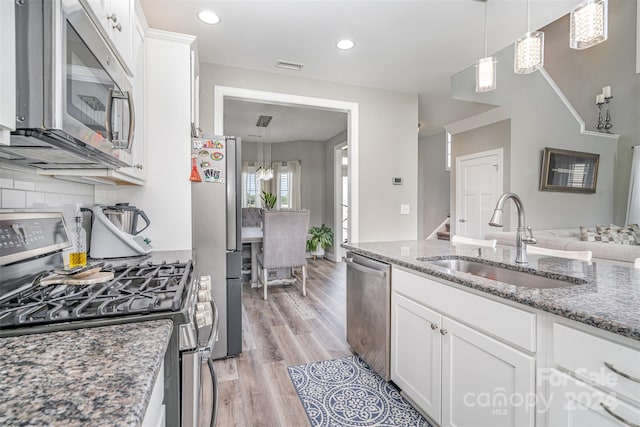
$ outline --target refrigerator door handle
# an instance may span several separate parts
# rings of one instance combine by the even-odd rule
[[[241,230],[238,224],[238,219],[240,212],[240,201],[238,188],[240,171],[240,149],[239,142],[234,138],[226,138],[226,207],[227,213],[226,217],[227,225],[226,236],[227,250],[241,250],[241,238],[240,236]]]

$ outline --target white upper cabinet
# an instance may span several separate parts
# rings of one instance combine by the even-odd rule
[[[134,0],[81,0],[93,14],[95,19],[106,38],[111,41],[116,50],[116,55],[129,74],[133,74],[132,53],[132,42],[134,30],[135,15],[134,14]]]
[[[0,45],[0,144],[8,146],[10,133],[14,129],[15,123],[15,45],[15,3],[12,1],[0,1]]]

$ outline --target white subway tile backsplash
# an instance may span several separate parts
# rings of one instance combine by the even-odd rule
[[[73,217],[77,203],[87,208],[94,204],[94,194],[95,190],[93,185],[61,180],[50,176],[38,175],[35,170],[2,163],[0,167],[0,212],[10,212],[16,210],[50,210],[61,211],[67,216]]]
[[[13,172],[13,181],[14,189],[19,190],[28,190],[32,191],[35,190],[37,177],[36,175],[26,173],[18,172]]]
[[[12,189],[13,187],[13,171],[9,170],[0,169],[0,188],[7,188]]]
[[[45,194],[41,192],[26,192],[26,208],[46,208],[45,199]]]
[[[2,208],[25,208],[26,202],[26,196],[25,192],[20,190],[3,189],[1,190],[2,196]]]

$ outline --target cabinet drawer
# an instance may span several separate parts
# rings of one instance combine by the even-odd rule
[[[531,352],[536,352],[536,315],[496,301],[461,290],[433,280],[395,268],[392,272],[392,290],[420,303],[436,309],[442,313],[458,319],[476,328],[503,339]]]
[[[550,370],[549,381],[552,385],[549,390],[549,394],[542,405],[537,408],[540,412],[546,412],[548,416],[546,426],[551,427],[618,427],[640,425],[640,409],[620,401],[615,396],[604,393],[555,369]]]
[[[577,376],[604,387],[640,403],[640,351],[608,340],[604,338],[577,330],[555,322],[553,328],[553,361],[559,366],[573,372]]]

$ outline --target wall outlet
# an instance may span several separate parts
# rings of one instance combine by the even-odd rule
[[[400,214],[405,215],[411,214],[410,213],[410,205],[408,204],[401,204],[400,210]]]

